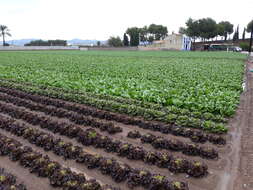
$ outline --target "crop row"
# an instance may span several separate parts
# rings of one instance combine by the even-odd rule
[[[62,167],[59,163],[51,160],[48,156],[44,156],[40,153],[35,151],[30,147],[24,146],[19,142],[13,139],[0,134],[0,156],[9,156],[10,160],[19,162],[19,164],[25,168],[29,168],[29,172],[36,174],[40,177],[45,177],[50,180],[50,184],[54,187],[60,187],[66,190],[109,190],[107,189],[115,190],[119,190],[107,185],[101,186],[95,179],[87,180],[82,173],[78,174],[74,172],[67,168]]]
[[[197,142],[204,143],[208,141],[214,144],[226,144],[226,141],[224,137],[212,134],[206,134],[203,132],[197,130],[193,130],[188,128],[179,127],[171,125],[157,124],[150,122],[145,121],[128,116],[115,114],[107,111],[101,110],[97,110],[97,109],[85,106],[81,106],[73,103],[67,102],[46,97],[33,95],[16,90],[3,88],[0,88],[0,91],[7,93],[12,95],[12,99],[14,99],[13,96],[15,96],[44,104],[50,106],[52,105],[56,107],[74,111],[81,114],[94,117],[101,118],[99,119],[114,120],[126,124],[130,124],[139,126],[140,128],[147,129],[155,131],[159,131],[166,134],[170,133],[174,135],[187,137],[191,139],[193,142]],[[29,108],[37,109],[33,107]],[[26,106],[26,104],[23,105]]]
[[[199,110],[203,113],[207,111],[216,114],[228,115],[234,112],[238,102],[240,93],[242,89],[241,85],[242,79],[243,61],[221,59],[218,61],[210,58],[180,59],[140,58],[131,58],[99,57],[92,55],[88,57],[77,55],[52,54],[47,52],[40,54],[31,54],[23,56],[17,55],[12,59],[9,59],[10,55],[1,55],[1,64],[3,68],[0,75],[5,78],[11,78],[15,80],[29,82],[38,85],[57,87],[64,89],[100,94],[123,97],[161,104],[162,106],[173,105],[179,107],[188,109],[192,111]]]
[[[3,190],[8,190],[6,189],[13,190],[27,190],[26,186],[23,184],[17,184],[17,180],[16,176],[15,176],[12,174],[5,171],[4,168],[0,168],[0,189]]]
[[[216,122],[224,122],[228,121],[225,118],[218,114],[214,114],[207,112],[202,112],[201,110],[197,111],[195,109],[195,111],[170,105],[166,106],[166,107],[159,104],[152,103],[150,102],[140,101],[135,99],[125,98],[103,94],[97,94],[74,92],[69,90],[61,89],[56,89],[62,91],[66,93],[78,94],[79,95],[91,97],[96,98],[102,100],[104,100],[116,102],[121,104],[134,105],[144,109],[157,111],[162,112],[166,115],[171,114],[175,114],[181,116],[187,116],[200,119],[203,120],[210,120]],[[49,87],[48,87],[46,88],[53,89]]]
[[[18,110],[8,105],[0,104],[0,108],[2,112],[6,113],[15,118],[19,119],[23,119],[29,123],[38,125],[43,128],[45,128],[56,133],[74,138],[85,146],[92,146],[96,148],[101,148],[108,152],[115,152],[118,156],[125,157],[131,160],[140,160],[144,162],[148,163],[152,165],[156,165],[159,167],[168,168],[171,172],[178,173],[185,173],[192,168],[196,165],[196,162],[194,161],[187,160],[181,157],[174,157],[168,154],[164,154],[157,152],[148,151],[141,147],[135,146],[131,144],[122,142],[118,140],[114,140],[106,136],[104,136],[98,133],[93,129],[90,128],[85,130],[81,130],[79,129],[78,133],[74,132],[69,133],[69,130],[72,130],[72,127],[66,128],[66,126],[56,122],[52,122],[47,118],[41,118],[30,112],[26,112],[22,109]],[[207,166],[203,163],[197,162],[200,167],[204,169],[200,176],[207,174]],[[194,172],[192,172],[191,176],[195,176]],[[200,177],[197,174],[196,177]]]
[[[82,96],[74,94],[61,92],[57,91],[53,91],[48,89],[44,90],[32,86],[28,87],[21,86],[17,87],[15,83],[14,86],[15,88],[24,89],[44,95],[48,96],[72,101],[85,104],[91,106],[93,106],[99,109],[104,109],[104,110],[116,112],[133,116],[141,116],[147,120],[153,120],[165,122],[170,124],[179,126],[186,127],[196,128],[208,131],[214,133],[226,133],[228,130],[223,123],[216,123],[210,120],[203,120],[185,115],[171,114],[164,113],[160,111],[150,109],[146,109],[135,105],[131,105],[119,103],[113,101],[96,99],[96,98],[86,96]],[[9,87],[13,86],[12,84],[9,86]]]
[[[12,103],[18,106],[22,106],[31,109],[31,110],[43,112],[52,116],[56,116],[62,118],[67,118],[76,124],[81,125],[85,125],[100,129],[102,131],[106,131],[111,134],[116,134],[114,133],[122,132],[122,128],[114,125],[113,123],[99,121],[91,117],[84,116],[80,114],[71,111],[67,111],[63,109],[54,107],[55,106],[46,106],[38,103],[34,103],[30,101],[4,94],[0,92],[0,100],[2,100],[9,103]]]
[[[146,188],[150,187],[154,188],[154,184],[150,183],[152,177],[156,178],[160,178],[168,181],[165,176],[153,174],[146,170],[141,170],[133,168],[126,164],[122,164],[118,162],[114,159],[102,157],[102,156],[97,154],[95,155],[90,154],[82,150],[82,148],[77,146],[73,146],[72,143],[65,142],[61,139],[55,138],[51,135],[29,127],[15,123],[11,120],[4,118],[0,117],[2,119],[1,128],[6,130],[16,135],[21,136],[26,139],[31,143],[43,148],[47,151],[53,151],[57,156],[62,156],[66,159],[74,159],[77,163],[82,163],[90,169],[98,168],[102,174],[111,176],[114,181],[119,183],[127,180],[127,183],[130,188],[137,186],[142,186]],[[175,186],[182,187],[177,189],[183,190],[187,189],[187,184],[182,182],[170,181],[172,187],[177,188]],[[140,178],[139,174],[145,172],[143,184],[139,183],[135,180],[135,177]],[[194,170],[196,173],[197,169],[195,166]],[[194,171],[193,170],[188,172],[190,173]]]
[[[140,138],[142,143],[146,143],[150,144],[156,149],[162,149],[176,151],[182,151],[182,153],[187,155],[194,156],[200,156],[204,158],[213,159],[217,159],[218,157],[218,151],[212,148],[203,148],[203,147],[196,144],[190,143],[185,143],[179,140],[171,139],[164,139],[166,138],[160,136],[156,136],[150,133],[142,135],[137,131],[130,131],[127,136],[131,138]]]
[[[60,88],[55,88],[47,86],[48,87],[40,87],[47,90],[54,91],[60,91],[67,94],[73,94],[95,98],[100,100],[104,100],[116,102],[117,103],[129,105],[129,106],[134,105],[138,107],[143,108],[148,110],[152,110],[165,113],[163,115],[174,114],[183,116],[187,116],[200,119],[203,120],[210,120],[216,122],[226,122],[227,120],[220,115],[217,115],[207,112],[202,113],[201,110],[197,111],[190,111],[190,110],[174,106],[167,106],[165,107],[159,104],[156,104],[148,102],[141,101],[134,99],[125,98],[103,94],[96,94],[86,93],[82,92],[82,93]],[[14,81],[10,81],[2,79],[1,78],[0,83],[5,82],[9,83],[14,82]],[[17,85],[18,81],[15,81],[14,85],[14,86]],[[19,83],[24,86],[29,84],[21,83]],[[30,82],[29,86],[34,86]]]
[[[196,156],[196,154],[191,153],[191,150],[192,144],[186,143],[180,141],[174,140],[171,139],[170,141],[166,141],[166,142],[161,141],[160,143],[165,143],[164,146],[165,147],[170,150],[173,151],[180,151],[184,154],[189,155]],[[207,146],[198,146],[198,153],[197,155],[202,157],[205,158],[211,159],[218,158],[218,152],[213,148],[211,148]],[[4,111],[9,114],[16,118],[19,113],[18,119],[19,118],[21,118],[27,121],[27,117],[24,116],[31,114],[28,112],[18,110],[20,111],[15,110],[15,108],[8,107],[8,108],[0,103],[0,109],[2,106],[2,111]],[[82,134],[83,131],[79,128],[73,128],[75,129],[79,129],[78,135]],[[101,135],[94,130],[96,134],[93,135],[95,135],[97,134],[102,137],[102,135]],[[111,142],[108,143],[112,143],[113,141],[113,139],[109,138]],[[35,120],[36,116],[37,115],[33,114],[34,115],[33,117]],[[17,114],[15,115],[12,114],[16,111]],[[33,120],[33,124],[37,124],[34,122]],[[158,144],[158,140],[154,142],[157,142]],[[156,148],[158,146],[157,144]],[[134,153],[134,152],[135,151],[131,152]],[[129,152],[130,154],[132,153],[130,152]],[[83,139],[86,140],[88,139]]]
[[[200,119],[203,120],[210,120],[216,122],[226,122],[227,120],[222,116],[218,114],[215,114],[207,112],[202,112],[200,109],[199,111],[182,108],[171,105],[163,106],[162,105],[149,102],[141,101],[135,99],[125,98],[103,94],[95,94],[82,92],[82,93],[59,88],[46,87],[46,89],[54,90],[57,91],[59,90],[65,93],[69,94],[73,94],[95,98],[101,100],[111,101],[113,102],[131,106],[132,105],[139,107],[141,110],[141,108],[149,110],[155,110],[153,111],[163,112],[164,115],[173,114],[184,116],[187,116]]]

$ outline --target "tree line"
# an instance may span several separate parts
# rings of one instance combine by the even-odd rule
[[[234,31],[234,25],[228,21],[222,21],[218,23],[212,18],[204,18],[196,20],[189,18],[186,22],[186,27],[179,27],[179,34],[184,34],[192,38],[193,42],[197,40],[205,41],[212,40],[215,38],[220,37],[226,41],[231,34],[233,34],[233,41],[240,39],[239,30],[239,25]],[[127,29],[123,36],[123,41],[119,36],[115,37],[111,36],[108,40],[108,45],[113,47],[132,46],[137,46],[141,43],[144,45],[152,43],[155,40],[163,40],[168,34],[168,30],[166,26],[153,24],[140,28],[136,27],[132,27]],[[247,27],[244,28],[241,39],[245,39],[246,32],[250,32],[253,24],[253,20],[248,23]]]
[[[213,19],[211,18],[204,18],[196,20],[189,18],[186,22],[186,27],[180,27],[179,29],[179,33],[184,34],[192,38],[195,43],[195,40],[199,39],[202,41],[206,41],[211,39],[211,40],[217,37],[221,37],[226,41],[231,34],[234,33],[233,38],[234,42],[240,38],[239,35],[239,24],[237,27],[234,32],[234,25],[232,24],[228,21],[222,21],[218,23]],[[253,24],[253,20],[249,22],[247,26],[244,30],[242,35],[242,39],[245,39],[245,33],[247,32],[251,32],[251,29]]]
[[[115,37],[110,37],[108,41],[108,45],[111,46],[117,47],[126,46],[137,46],[141,43],[140,42],[145,45],[148,43],[152,43],[155,40],[161,40],[165,38],[168,34],[168,30],[166,26],[153,24],[148,25],[150,26],[145,26],[141,28],[135,27],[131,27],[126,30],[123,36],[123,41],[119,36]]]
[[[25,46],[67,46],[67,41],[65,40],[50,40],[46,41],[42,40],[33,40],[35,41],[31,41],[31,42],[24,45]]]

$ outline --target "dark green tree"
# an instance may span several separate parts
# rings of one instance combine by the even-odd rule
[[[67,41],[66,40],[62,40],[59,39],[55,40],[48,40],[48,44],[51,46],[67,46]]]
[[[236,35],[237,37],[237,31],[235,31],[233,37],[233,41],[236,41],[237,40]]]
[[[153,36],[149,36],[148,38],[148,42],[151,43],[153,43],[154,39],[154,37]]]
[[[199,28],[200,36],[205,42],[206,38],[208,40],[214,38],[217,34],[217,26],[216,21],[211,18],[203,18],[199,20]]]
[[[252,29],[253,21],[253,20],[249,22],[247,26],[247,30],[246,31],[250,33]]]
[[[126,33],[124,33],[123,40],[123,45],[125,46],[129,46],[129,41],[128,37]]]
[[[195,41],[199,36],[200,38],[200,33],[199,22],[198,20],[194,20],[191,18],[189,18],[186,22],[186,35],[192,38],[195,43]]]
[[[142,27],[144,28],[140,28],[140,41],[143,42],[144,45],[147,45],[145,44],[148,40],[148,27],[146,26]]]
[[[168,35],[168,31],[166,26],[161,25],[151,24],[148,28],[148,33],[153,36],[155,40],[159,40],[163,39]]]
[[[49,42],[48,41],[40,40],[34,40],[29,43],[25,44],[25,46],[50,46]]]
[[[99,41],[97,41],[97,46],[101,46],[101,42]]]
[[[180,27],[178,33],[181,34],[187,34],[187,29],[184,27]]]
[[[121,37],[116,36],[118,37],[110,37],[108,40],[108,45],[114,47],[119,47],[123,46],[123,44],[120,38]]]
[[[233,32],[233,24],[232,24],[228,21],[221,21],[223,22],[219,22],[217,26],[217,34],[224,37],[226,42],[228,35],[232,34]]]
[[[235,41],[239,40],[239,26],[238,24],[237,28],[234,33],[233,37],[233,41]]]
[[[136,27],[131,27],[133,28],[128,28],[126,32],[130,37],[130,46],[137,46],[139,45],[140,37],[140,29]]]
[[[5,43],[5,37],[7,36],[11,36],[10,31],[7,26],[3,25],[0,25],[0,36],[2,36],[3,40],[3,46],[4,46],[8,45]]]
[[[245,40],[246,28],[244,28],[242,36],[242,39]]]
[[[217,25],[217,35],[223,37],[225,37],[225,26],[223,24],[219,23]]]
[[[67,41],[65,40],[50,40],[46,41],[42,40],[33,40],[35,41],[31,41],[30,43],[25,44],[25,46],[65,46],[67,45]]]

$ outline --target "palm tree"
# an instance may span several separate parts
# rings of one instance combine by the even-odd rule
[[[0,25],[0,36],[4,37],[3,38],[3,46],[5,46],[6,45],[5,40],[5,36],[8,35],[6,36],[11,36],[10,32],[9,34],[10,31],[7,26],[3,25]]]

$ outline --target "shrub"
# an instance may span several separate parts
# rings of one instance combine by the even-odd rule
[[[249,51],[249,43],[245,42],[241,42],[239,45],[242,49],[244,51]]]

